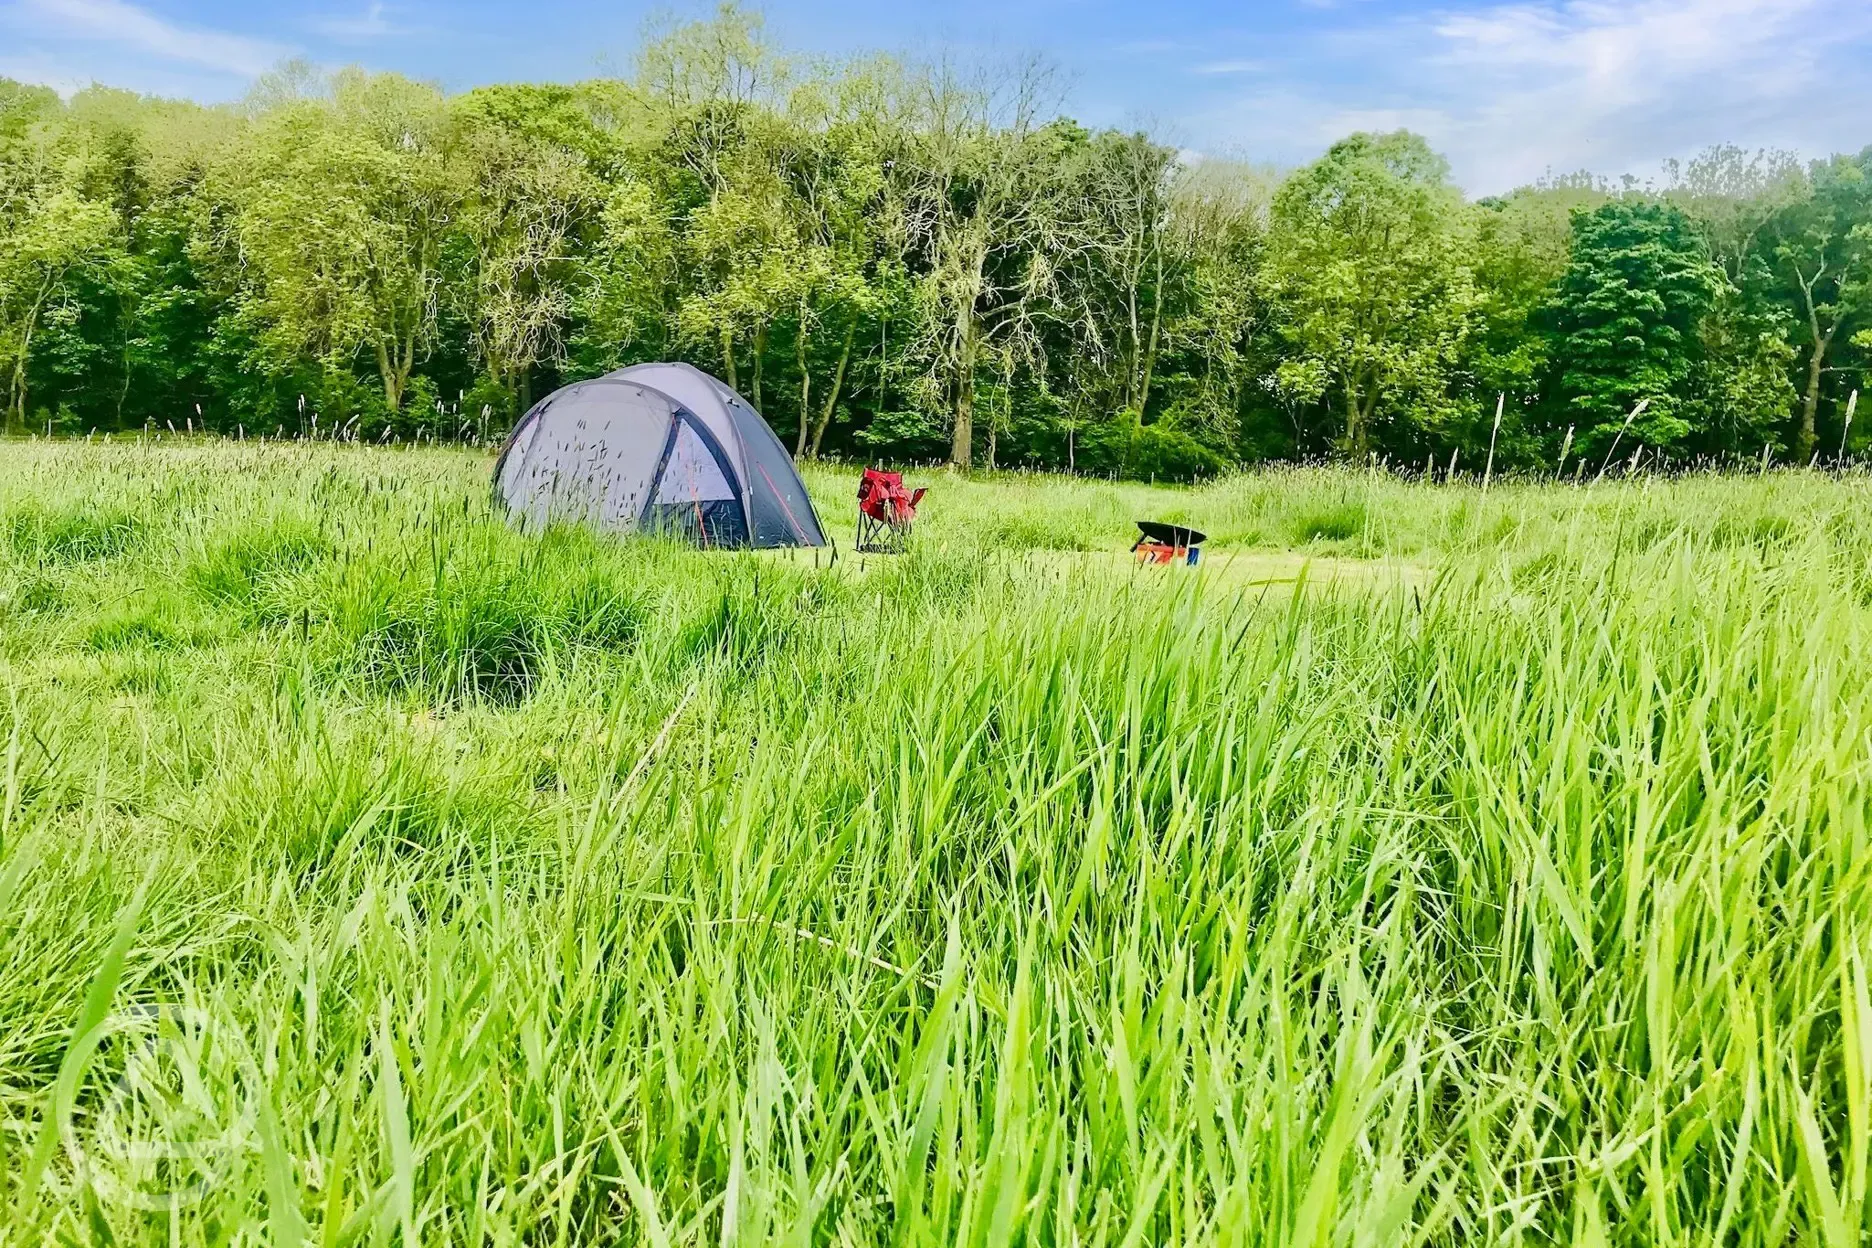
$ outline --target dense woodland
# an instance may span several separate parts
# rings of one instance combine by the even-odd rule
[[[1664,460],[1832,457],[1859,446],[1848,401],[1872,364],[1872,150],[1813,162],[1719,147],[1644,184],[1573,175],[1482,201],[1465,200],[1438,154],[1411,133],[1355,134],[1287,174],[1230,160],[1189,158],[1145,132],[1093,131],[1061,116],[1044,67],[800,61],[769,47],[757,15],[726,7],[712,20],[668,27],[648,38],[629,79],[486,87],[455,95],[396,76],[285,65],[236,106],[207,107],[95,87],[69,98],[0,78],[0,365],[11,432],[189,428],[246,436],[499,438],[519,411],[557,384],[644,359],[687,358],[744,391],[799,453],[1182,478],[1265,458],[1378,455],[1397,465],[1498,465],[1570,472],[1643,450]]]

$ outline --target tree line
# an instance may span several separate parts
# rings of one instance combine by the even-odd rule
[[[1575,470],[1641,449],[1671,461],[1847,453],[1853,395],[1872,363],[1872,150],[1804,163],[1784,154],[1717,147],[1645,184],[1574,175],[1471,202],[1452,184],[1446,162],[1411,133],[1354,134],[1287,174],[1235,160],[1187,158],[1146,132],[1089,129],[1057,114],[1044,66],[913,65],[886,57],[802,62],[769,45],[757,14],[731,7],[648,38],[628,79],[485,87],[454,95],[395,75],[284,65],[235,106],[209,107],[94,87],[69,98],[0,78],[0,362],[8,430],[103,431],[167,426],[266,436],[497,438],[536,398],[559,384],[646,359],[690,359],[748,395],[799,454],[1192,478],[1246,461],[1327,456]]]

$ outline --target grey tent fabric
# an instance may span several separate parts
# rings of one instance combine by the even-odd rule
[[[519,524],[534,528],[556,523],[583,523],[608,531],[661,531],[711,547],[824,546],[824,532],[789,456],[759,414],[727,386],[687,364],[645,364],[563,388],[540,401],[517,424],[495,468],[495,491]]]
[[[826,542],[819,521],[786,449],[750,403],[722,381],[686,363],[646,363],[617,370],[607,377],[649,385],[678,400],[698,416],[730,451],[745,488],[743,495],[752,532],[752,544],[758,547],[785,545],[823,546]]]
[[[824,541],[815,512],[786,449],[766,423],[752,407],[731,392],[727,408],[736,425],[748,458],[747,474],[751,489],[749,520],[758,544],[784,544],[792,534],[810,532],[814,539],[804,544],[823,545]]]
[[[649,363],[627,367],[607,375],[610,379],[626,380],[653,388],[674,399],[698,417],[723,447],[729,450],[732,467],[738,479],[745,480],[746,468],[737,433],[722,404],[721,395],[733,393],[709,375],[687,364],[675,363]]]
[[[498,489],[517,517],[533,528],[553,523],[587,523],[603,528],[620,528],[637,521],[650,497],[677,406],[669,397],[629,383],[601,381],[570,386],[541,401],[518,428],[498,471]]]

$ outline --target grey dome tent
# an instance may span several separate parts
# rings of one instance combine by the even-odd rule
[[[730,388],[692,365],[649,362],[565,387],[539,401],[518,421],[494,470],[496,492],[515,518],[528,528],[563,522],[586,523],[603,530],[668,532],[709,547],[824,546],[823,530],[789,454],[757,411]]]

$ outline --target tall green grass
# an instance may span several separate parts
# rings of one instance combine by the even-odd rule
[[[1868,853],[1872,543],[1866,482],[1803,475],[1477,491],[1315,469],[1239,478],[1200,490],[938,476],[914,551],[899,559],[711,555],[659,543],[513,534],[486,507],[485,461],[469,455],[309,448],[9,446],[1,466],[0,1231],[11,1243],[1860,1244],[1872,1227],[1872,853]],[[1356,585],[1274,585],[1064,554],[1122,548],[1147,515],[1208,528],[1221,555],[1267,547],[1409,561],[1421,575]],[[836,530],[854,481],[829,469],[809,478]]]

